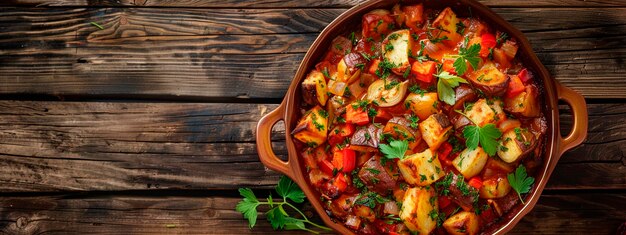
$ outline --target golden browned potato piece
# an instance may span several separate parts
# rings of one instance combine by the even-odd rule
[[[496,123],[497,121],[506,119],[506,115],[503,111],[502,106],[502,102],[499,100],[484,99],[480,99],[471,106],[470,110],[467,111],[466,114],[471,120],[479,126],[483,126],[490,123]]]
[[[463,211],[452,216],[445,221],[444,220],[443,226],[449,234],[460,235],[473,235],[479,233],[479,219],[477,215],[471,212]]]
[[[468,179],[478,174],[482,170],[486,163],[488,158],[487,154],[481,147],[477,147],[477,148],[473,150],[465,149],[453,160],[452,164],[464,177],[464,178]]]
[[[434,21],[432,25],[435,28],[441,31],[439,35],[440,38],[445,36],[449,40],[442,40],[443,43],[449,46],[455,46],[462,39],[461,35],[457,33],[457,25],[459,21],[456,15],[449,6],[442,11]]]
[[[494,178],[483,181],[483,186],[479,190],[480,198],[490,199],[499,198],[503,197],[509,193],[511,189],[511,187],[506,177],[497,177],[499,178]]]
[[[422,120],[424,120],[433,114],[437,113],[438,111],[436,103],[438,102],[438,96],[436,92],[428,92],[430,93],[418,94],[410,93],[405,100],[405,107],[407,107]]]
[[[440,162],[437,157],[430,149],[426,149],[425,151],[411,155],[406,157],[402,160],[397,163],[399,169],[406,182],[413,185],[424,186],[429,185],[444,176],[444,172]]]
[[[427,188],[423,187],[415,187],[413,188],[409,188],[405,193],[401,211],[400,213],[400,217],[408,229],[414,232],[419,232],[419,234],[428,234],[434,230],[437,224],[430,216],[430,212],[434,210],[436,211],[438,207],[438,201],[434,200],[431,204],[431,198],[436,197],[436,193],[432,187]]]
[[[412,46],[412,42],[409,29],[404,29],[393,32],[388,35],[382,43],[382,51],[383,57],[390,62],[395,65],[391,72],[402,76],[409,66],[409,51]]]
[[[430,149],[434,151],[437,150],[440,145],[448,139],[452,126],[448,119],[444,114],[439,113],[431,115],[425,120],[419,124],[419,128],[422,135],[422,139],[427,143]]]
[[[324,106],[328,98],[327,91],[327,86],[326,81],[323,74],[317,70],[313,70],[305,79],[302,83],[302,90],[304,101],[309,104],[314,105],[320,104],[320,105]]]
[[[489,62],[484,64],[480,69],[472,73],[468,76],[470,81],[475,88],[477,88],[489,97],[497,96],[501,96],[505,93],[508,86],[509,81],[509,77],[498,69],[494,64]]]
[[[328,120],[328,113],[319,106],[315,106],[315,107],[305,113],[291,133],[295,138],[311,147],[319,146],[321,144],[325,142],[327,136]]]
[[[535,117],[539,116],[540,111],[538,102],[537,98],[536,98],[538,94],[537,89],[532,86],[528,85],[525,91],[511,98],[505,98],[505,109],[510,112],[516,114],[521,115],[525,117]]]

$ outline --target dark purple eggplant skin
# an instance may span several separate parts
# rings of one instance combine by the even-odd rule
[[[305,103],[311,105],[316,105],[318,102],[317,98],[316,85],[314,84],[304,84],[304,82],[301,86],[302,96]]]
[[[439,113],[431,115],[435,118],[442,128],[446,128],[450,126],[451,126],[451,122],[450,122],[448,117],[445,114]]]
[[[382,132],[382,127],[379,128],[372,124],[371,124],[366,127],[357,130],[353,135],[350,142],[351,145],[362,146],[367,146],[375,148],[378,148]]]
[[[377,155],[370,158],[361,168],[358,173],[358,177],[364,182],[369,190],[376,192],[384,196],[388,195],[392,190],[396,184],[396,180],[392,177],[381,163],[380,156]]]
[[[522,159],[529,155],[536,147],[538,143],[537,138],[536,140],[535,136],[530,130],[526,129],[520,129],[521,135],[520,133],[521,140],[516,138],[515,139],[516,144],[517,144],[522,151],[522,153],[519,159]]]
[[[452,181],[449,187],[450,197],[452,201],[453,201],[466,210],[472,210],[474,203],[478,197],[478,191],[474,188],[466,183],[460,181],[464,181],[463,176],[454,174],[452,174]],[[459,185],[463,184],[469,190],[468,194],[464,195]]]
[[[352,73],[358,69],[356,66],[358,64],[363,64],[363,65],[367,63],[367,60],[359,53],[353,52],[344,56],[343,59],[346,64],[346,65],[350,70],[351,74]]]

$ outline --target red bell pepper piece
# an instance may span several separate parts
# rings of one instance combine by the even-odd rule
[[[482,35],[481,40],[481,45],[480,56],[484,58],[488,56],[489,54],[489,50],[495,47],[496,45],[496,39],[494,35],[489,33],[486,33]]]
[[[483,185],[483,183],[481,179],[479,178],[481,177],[476,176],[474,177],[473,177],[469,180],[468,184],[477,189],[480,189]]]
[[[444,142],[439,148],[437,151],[438,152],[438,156],[440,159],[441,160],[447,160],[447,159],[450,154],[452,150],[452,146],[448,142]]]
[[[433,75],[436,71],[436,62],[432,61],[426,61],[422,62],[416,61],[412,64],[411,69],[411,74],[415,75],[417,79],[426,83],[429,83],[433,81]]]
[[[350,136],[354,133],[355,129],[354,125],[346,123],[347,124],[340,124],[336,126],[330,131],[328,139],[328,143],[332,146],[342,143],[345,139],[346,137]]]
[[[388,121],[393,118],[393,115],[388,112],[384,109],[378,108],[377,111],[376,115],[374,118],[375,121],[378,122],[383,122],[383,123]]]
[[[525,84],[527,84],[530,79],[531,79],[531,75],[526,68],[525,68],[521,70],[517,75],[521,81]]]
[[[371,64],[368,70],[368,73],[375,75],[376,75],[376,71],[378,70],[379,64],[381,61],[378,59],[374,59]]]
[[[524,91],[525,91],[525,87],[522,81],[519,77],[520,76],[510,76],[511,79],[510,80],[508,84],[508,88],[506,92],[506,97],[510,98],[516,96]]]
[[[343,172],[350,172],[355,169],[356,165],[356,155],[355,151],[350,149],[344,148],[344,149],[334,152],[333,157],[332,163],[334,167],[334,169],[339,170]]]
[[[358,125],[364,125],[368,123],[369,123],[369,117],[367,113],[361,108],[354,109],[352,105],[351,104],[346,107],[346,120],[348,123],[352,123]]]
[[[332,176],[334,167],[332,163],[327,160],[323,160],[319,162],[318,161],[318,166],[321,171]]]
[[[411,5],[403,7],[403,11],[405,15],[406,22],[405,23],[408,27],[415,31],[419,31],[422,27],[418,27],[423,23],[424,19],[423,14],[423,6],[424,5],[421,4],[417,5]]]
[[[332,179],[331,180],[331,184],[337,188],[339,192],[344,192],[348,185],[348,180],[346,175],[342,173],[340,173]]]
[[[438,199],[439,208],[445,208],[452,203],[451,202],[451,201],[449,197],[445,196],[439,196]]]

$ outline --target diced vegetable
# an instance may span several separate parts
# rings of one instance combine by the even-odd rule
[[[466,149],[461,152],[453,161],[453,166],[466,178],[470,178],[478,174],[482,170],[486,163],[488,158],[489,158],[487,154],[481,147],[477,147],[476,149],[472,150]]]
[[[332,146],[342,143],[345,139],[353,134],[355,130],[355,126],[352,124],[341,124],[337,125],[330,131],[328,139],[328,143]]]
[[[395,105],[401,102],[404,98],[406,94],[408,87],[408,81],[401,82],[384,80],[380,79],[372,83],[369,87],[367,93],[367,99],[373,103],[380,107],[390,107]]]
[[[437,63],[433,61],[415,61],[411,66],[411,74],[415,75],[417,79],[426,83],[431,83],[433,80],[435,72],[436,74],[436,69]]]
[[[510,112],[516,114],[526,117],[537,117],[540,112],[539,105],[537,99],[537,89],[530,85],[525,86],[525,91],[511,98],[505,98],[505,109]]]
[[[515,56],[517,52],[518,48],[518,47],[517,43],[511,40],[507,40],[503,45],[502,43],[501,49],[507,58],[508,60],[512,60]]]
[[[438,100],[438,96],[436,92],[428,92],[430,93],[418,94],[410,93],[405,100],[405,104],[412,112],[418,116],[420,120],[424,120],[429,117],[429,116],[438,112],[437,106]]]
[[[400,217],[408,229],[415,232],[419,232],[419,234],[428,234],[434,230],[437,224],[433,217],[429,216],[432,211],[437,212],[438,204],[437,200],[431,201],[431,198],[436,197],[436,194],[432,187],[428,188],[420,187],[413,187],[415,188],[410,188],[406,191],[402,205],[402,208],[400,213]]]
[[[350,172],[355,169],[356,165],[356,154],[353,150],[344,148],[342,150],[334,152],[333,156],[333,160],[332,163],[334,167],[334,169],[343,172]]]
[[[422,3],[417,5],[413,5],[405,6],[404,5],[403,10],[405,17],[405,25],[411,29],[411,30],[416,31],[420,30],[422,25],[424,21],[423,12],[423,7]]]
[[[403,29],[405,30],[399,30],[391,33],[386,37],[381,46],[381,49],[383,57],[392,64],[395,66],[390,70],[399,75],[403,75],[409,66],[409,51],[412,46],[412,42],[409,30]]]
[[[505,133],[510,130],[517,127],[520,127],[521,125],[520,121],[515,119],[507,118],[509,119],[507,119],[503,121],[498,124],[498,129],[503,133]]]
[[[499,100],[494,100],[480,99],[474,103],[470,110],[466,111],[466,116],[470,118],[476,124],[481,127],[489,123],[495,123],[502,120],[503,121],[506,117],[502,109],[502,102]]]
[[[481,178],[477,176],[474,176],[476,177],[472,177],[469,181],[468,184],[473,187],[477,189],[479,189],[483,186],[483,182]]]
[[[315,105],[319,104],[323,106],[325,105],[328,98],[327,92],[326,81],[323,74],[317,70],[313,70],[306,78],[302,83],[302,96],[305,102],[311,105]]]
[[[393,188],[396,184],[396,181],[393,176],[391,176],[387,170],[390,167],[386,167],[381,164],[381,156],[374,156],[369,159],[361,168],[358,173],[358,176],[361,181],[364,182],[368,189],[376,192],[382,195],[388,195]]]
[[[532,74],[525,68],[521,70],[520,70],[518,74],[517,75],[525,85],[526,84],[532,79]]]
[[[364,152],[375,151],[377,150],[380,141],[380,137],[382,133],[382,127],[378,127],[375,125],[371,124],[366,127],[359,129],[356,131],[350,140],[350,148],[356,151]]]
[[[328,122],[327,117],[328,113],[319,106],[315,106],[315,107],[308,111],[300,120],[292,132],[295,138],[304,143],[310,146],[317,146],[322,144],[326,140],[327,134]]]
[[[419,124],[419,128],[422,135],[423,140],[427,143],[430,149],[434,151],[438,149],[440,145],[448,139],[452,126],[448,119],[444,114],[439,113],[431,115],[425,120]]]
[[[348,38],[341,36],[337,36],[339,37],[334,38],[330,46],[330,51],[342,57],[350,52],[352,48],[352,43]]]
[[[421,139],[421,135],[419,131],[415,128],[411,127],[410,121],[405,118],[401,117],[394,117],[388,121],[383,130],[383,134],[390,136],[396,140],[406,140],[409,144],[409,149],[412,149],[420,143]]]
[[[486,33],[481,36],[481,47],[480,56],[484,58],[488,57],[490,52],[496,45],[496,39],[494,35],[490,33]]]
[[[335,80],[329,80],[328,85],[328,91],[333,94],[337,96],[343,96],[347,86],[347,83]]]
[[[528,130],[528,129],[516,127],[505,132],[502,137],[500,144],[503,147],[499,147],[497,153],[500,158],[507,163],[511,163],[516,161],[527,154],[534,149],[536,143],[536,139],[533,133]]]
[[[452,216],[443,222],[443,226],[449,234],[458,235],[471,235],[478,234],[479,230],[479,217],[475,214],[471,212],[463,211]]]
[[[408,156],[401,160],[397,164],[399,169],[407,183],[412,185],[425,186],[429,185],[436,181],[445,175],[444,171],[438,158],[433,153],[430,149],[426,149],[425,151]]]
[[[497,177],[499,178],[494,178],[483,181],[483,187],[479,191],[480,198],[489,199],[499,198],[503,197],[509,193],[511,189],[511,187],[506,177]]]
[[[508,85],[508,88],[506,92],[506,97],[511,98],[516,96],[522,92],[525,91],[525,87],[523,83],[519,77],[515,75],[511,75],[513,76],[510,76],[510,81]]]
[[[475,87],[481,90],[485,95],[490,96],[502,96],[506,90],[508,86],[509,80],[508,76],[503,73],[492,63],[485,63],[482,68],[474,72],[469,75],[469,80],[473,85]]]
[[[395,21],[390,12],[386,10],[382,9],[377,9],[365,14],[362,18],[362,34],[364,38],[372,37],[373,40],[380,40],[381,35],[387,35],[390,30],[391,29],[395,28]]]
[[[438,16],[433,22],[432,26],[437,29],[441,30],[440,37],[445,37],[448,39],[441,41],[449,46],[455,46],[461,39],[461,35],[456,32],[459,21],[456,15],[450,7],[446,7]]]
[[[366,108],[361,107],[360,108],[358,103],[353,103],[346,106],[346,122],[348,123],[352,123],[358,125],[364,125],[368,123],[369,123],[369,117],[366,110],[363,110]]]

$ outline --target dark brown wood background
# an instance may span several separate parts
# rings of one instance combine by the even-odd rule
[[[260,117],[277,107],[309,45],[327,24],[359,0],[318,1],[306,0],[275,1],[271,0],[68,0],[5,0],[0,3],[0,232],[6,234],[60,234],[71,233],[124,234],[131,233],[154,234],[218,234],[267,233],[272,229],[262,216],[253,231],[234,208],[239,199],[237,188],[250,186],[261,196],[267,196],[280,175],[267,169],[259,162],[254,143],[255,126]],[[483,2],[526,34],[540,58],[557,80],[587,97],[589,116],[589,135],[584,144],[564,154],[535,209],[518,224],[511,234],[615,234],[626,221],[626,0],[587,0],[484,0]],[[275,151],[284,156],[284,126],[278,124],[273,135]],[[571,122],[569,109],[562,105],[562,130],[568,132]],[[100,30],[88,22],[96,22],[105,28]]]

